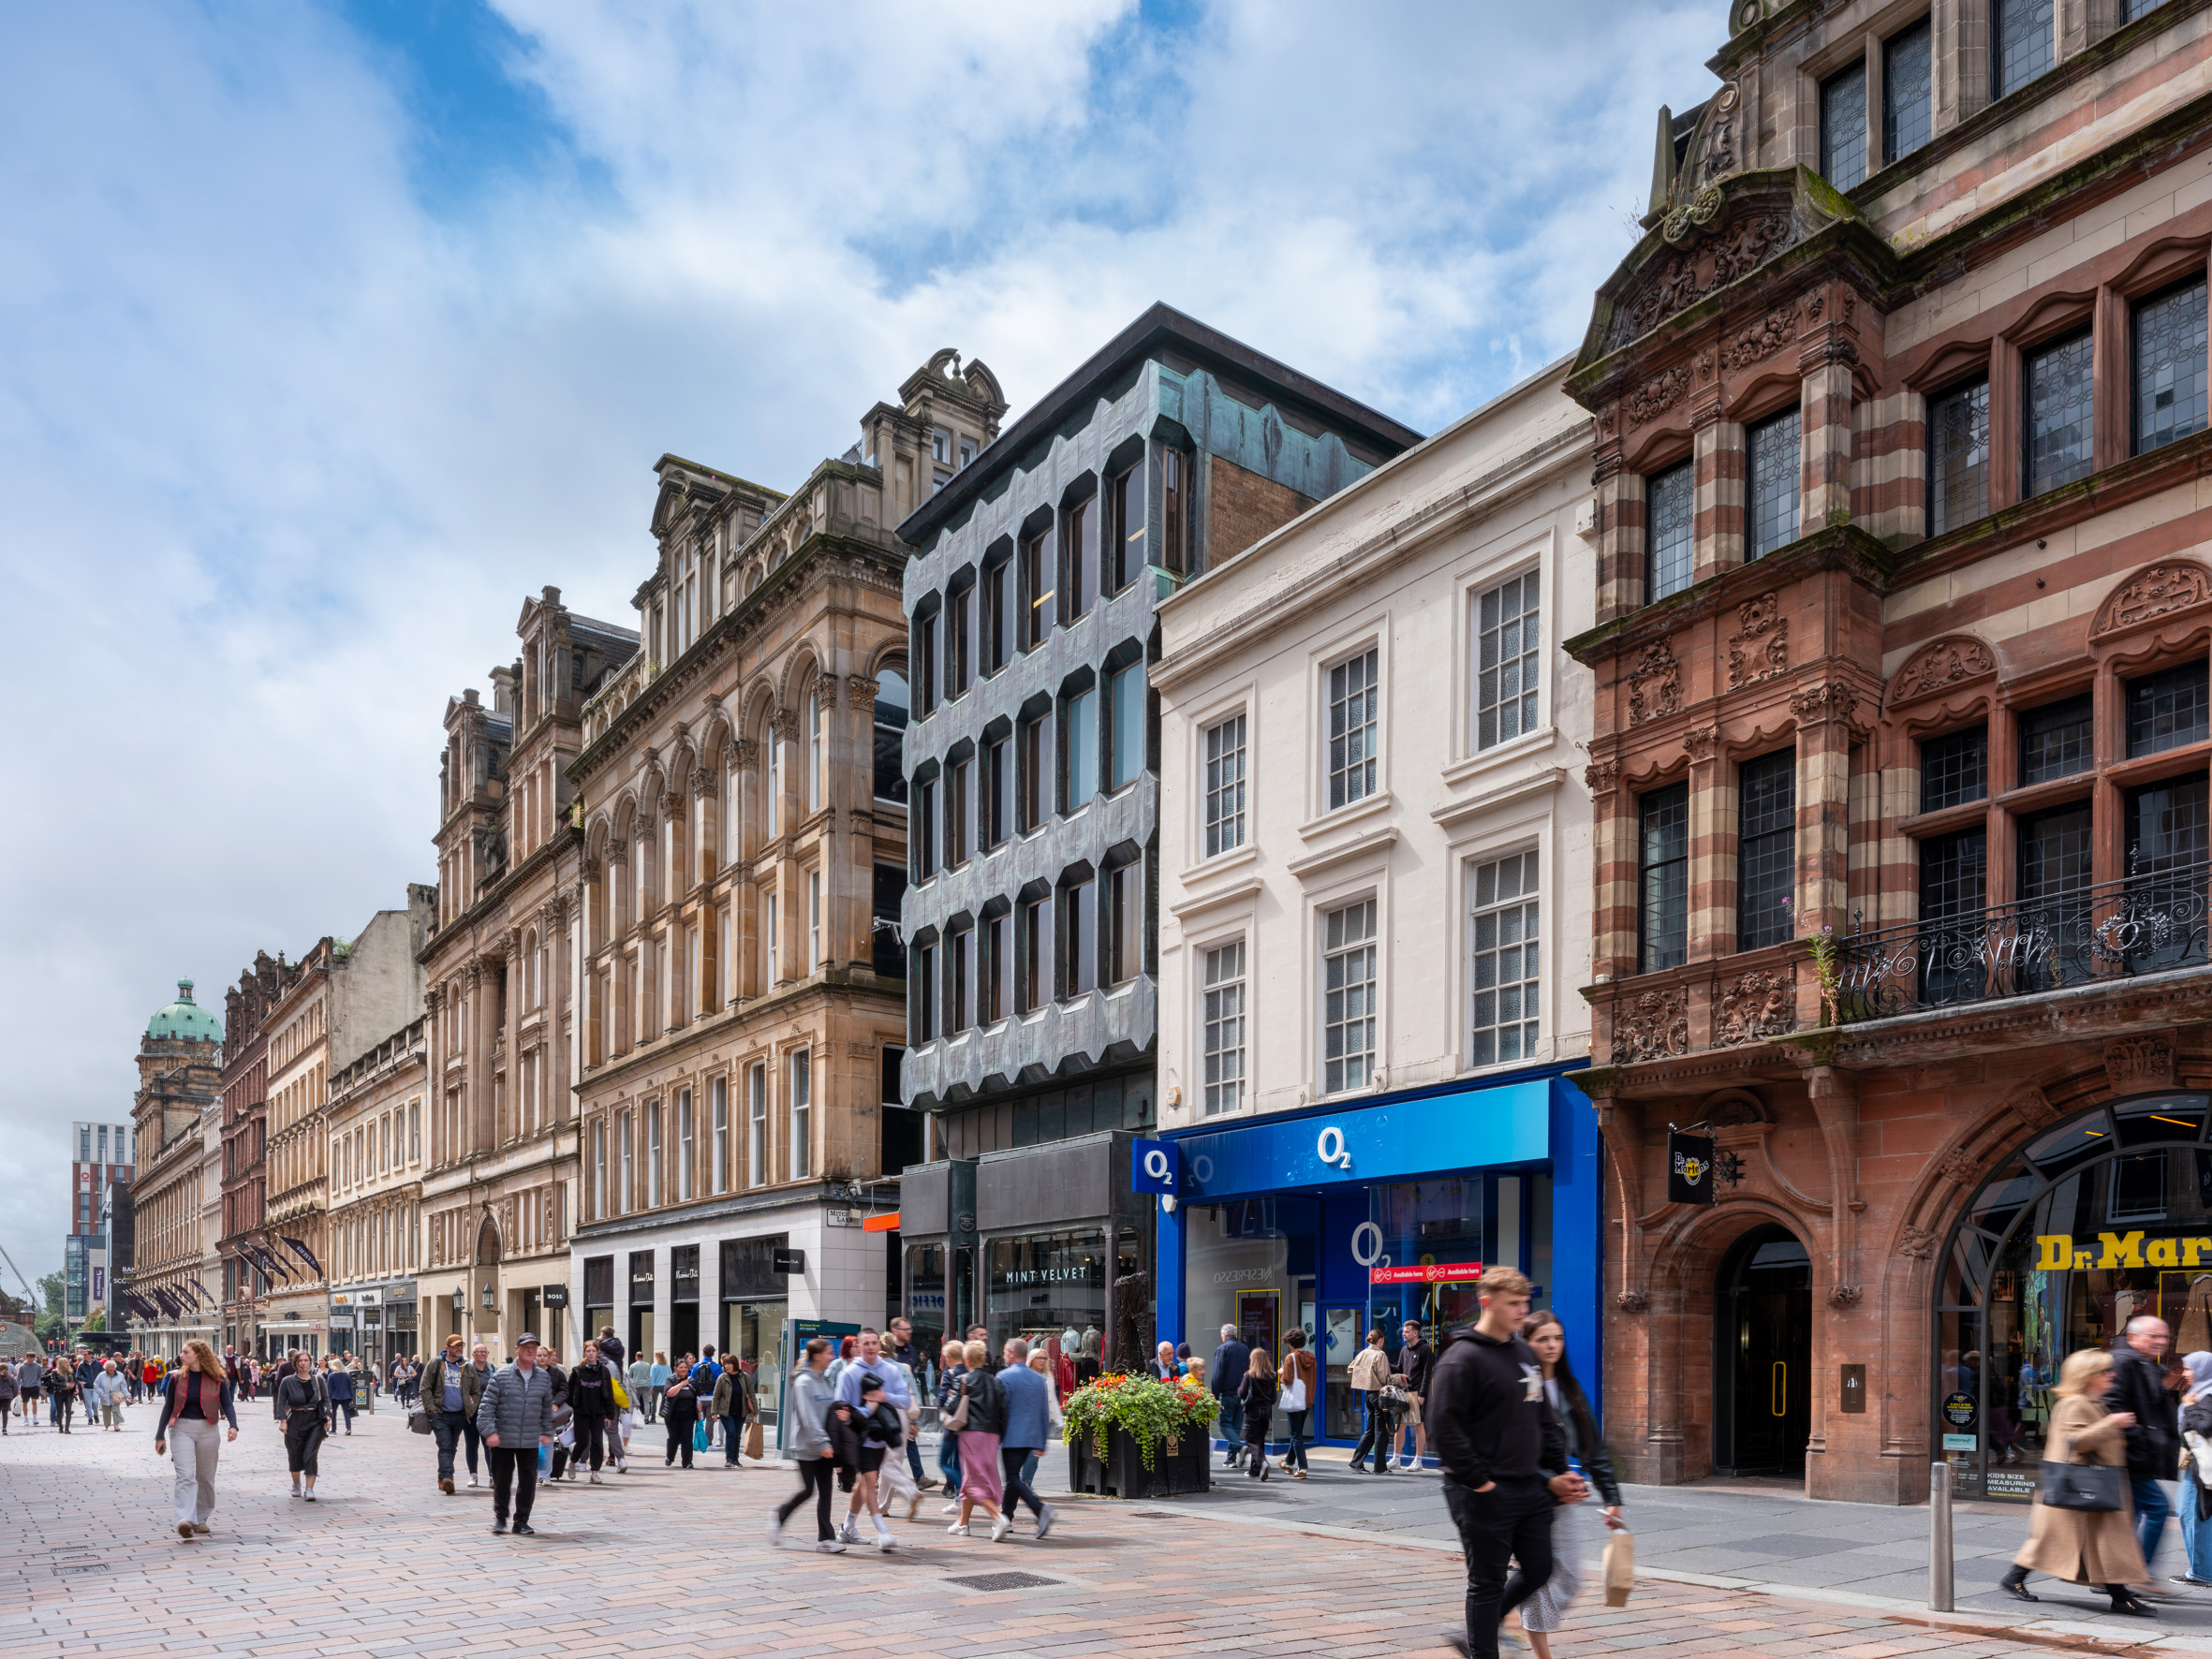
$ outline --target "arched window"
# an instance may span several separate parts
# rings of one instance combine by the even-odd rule
[[[905,673],[896,668],[881,670],[873,708],[874,732],[874,794],[877,799],[904,803],[907,798],[907,781],[903,770],[903,736],[909,720],[908,685]]]
[[[828,745],[825,709],[818,689],[809,694],[807,707],[808,745],[807,767],[808,808],[810,814],[821,811],[826,803],[827,785],[826,770]]]

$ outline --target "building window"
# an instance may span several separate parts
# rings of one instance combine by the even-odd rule
[[[1003,736],[983,741],[980,771],[979,844],[987,854],[1004,843],[1009,835],[1009,740]]]
[[[692,1090],[686,1088],[679,1092],[677,1113],[678,1156],[677,1174],[677,1198],[679,1202],[688,1201],[695,1196],[696,1158],[694,1107]]]
[[[730,1129],[727,1076],[717,1076],[710,1081],[712,1129],[711,1172],[713,1192],[719,1194],[730,1191]]]
[[[1754,949],[1787,941],[1792,935],[1791,905],[1795,870],[1794,751],[1785,750],[1742,764],[1738,777],[1739,821],[1737,902],[1739,950]]]
[[[808,974],[816,973],[823,961],[823,926],[822,874],[818,869],[807,874],[808,929],[808,958],[805,967]]]
[[[782,761],[783,741],[772,721],[766,731],[764,741],[766,758],[766,812],[768,833],[772,838],[782,834]],[[638,914],[643,914],[642,897],[645,878],[642,854],[638,856],[637,876],[640,902],[637,907]]]
[[[607,1159],[606,1126],[603,1121],[595,1121],[592,1134],[593,1158],[592,1191],[592,1212],[595,1220],[604,1220],[607,1215]]]
[[[1863,59],[1822,81],[1820,86],[1821,172],[1832,186],[1848,192],[1866,178],[1867,149],[1865,66]]]
[[[810,1112],[811,1099],[811,1052],[802,1048],[789,1055],[789,1087],[791,1159],[791,1180],[805,1179],[811,1172]]]
[[[964,695],[970,683],[970,644],[969,624],[974,591],[971,583],[961,587],[950,595],[947,604],[945,628],[946,694],[949,700]]]
[[[927,1042],[940,1035],[940,1019],[937,944],[932,939],[914,947],[913,994],[914,1024],[917,1040]]]
[[[1370,649],[1327,670],[1328,711],[1328,805],[1332,811],[1375,794],[1377,786],[1376,738],[1379,711],[1379,647]]]
[[[1099,504],[1094,496],[1063,510],[1063,540],[1062,622],[1071,624],[1088,613],[1096,595],[1099,571],[1098,543]]]
[[[2179,287],[2137,304],[2132,311],[2133,452],[2140,453],[2164,446],[2205,427],[2207,408],[2207,367],[2206,282],[2201,275]]]
[[[1043,715],[1022,720],[1017,730],[1017,828],[1023,834],[1033,831],[1040,826],[1042,816],[1043,746],[1045,725]]]
[[[1063,757],[1059,778],[1060,795],[1059,811],[1067,815],[1087,803],[1098,789],[1096,712],[1097,699],[1094,688],[1086,687],[1061,699],[1060,752]]]
[[[783,977],[779,929],[780,915],[779,895],[771,892],[764,899],[764,948],[766,960],[766,978],[772,986],[780,983]]]
[[[1370,899],[1327,913],[1323,924],[1323,1006],[1322,1013],[1324,1093],[1333,1094],[1367,1086],[1371,1078],[1377,1037],[1376,901]]]
[[[1686,461],[1645,478],[1647,600],[1658,601],[1688,589],[1694,575],[1694,462]]]
[[[1540,929],[1537,854],[1532,851],[1477,866],[1473,872],[1470,1065],[1534,1058],[1540,1027]]]
[[[661,1103],[656,1099],[648,1102],[646,1108],[646,1131],[645,1201],[648,1208],[657,1207],[661,1201],[661,1174],[663,1152],[662,1115]]]
[[[1991,53],[1994,75],[1993,97],[2002,98],[2054,67],[2055,59],[2055,0],[1995,0],[1991,9],[1992,39]]]
[[[635,1192],[633,1114],[626,1110],[619,1117],[619,1184],[617,1197],[620,1214],[627,1215],[631,1212]]]
[[[1091,926],[1095,882],[1084,880],[1069,884],[1062,891],[1059,917],[1062,994],[1069,998],[1084,995],[1096,989],[1098,962],[1097,941]]]
[[[809,694],[807,708],[808,728],[808,804],[810,813],[819,812],[826,805],[828,750],[827,712],[818,691]]]
[[[2208,693],[2212,693],[2204,659],[2126,683],[2126,700],[2128,727],[2127,751],[2130,757],[2158,753],[2205,741],[2212,732],[2208,725]]]
[[[1776,551],[1798,537],[1801,477],[1800,411],[1792,409],[1749,428],[1747,433],[1747,560],[1755,560]]]
[[[1011,960],[1013,921],[1010,913],[1002,912],[984,919],[979,1002],[981,1020],[990,1024],[1008,1018],[1011,1011],[1010,1002],[1016,966]]]
[[[2027,414],[2027,495],[2030,497],[2082,477],[2091,470],[2094,406],[2093,334],[2087,330],[2027,356],[2024,370]]]
[[[1046,903],[1042,898],[1024,902],[1019,910],[1020,930],[1016,996],[1017,1012],[1025,1015],[1038,1009],[1043,1003],[1042,974],[1046,959],[1043,934]]]
[[[1989,403],[1986,379],[1947,390],[1929,400],[1927,417],[1928,445],[1929,535],[1940,535],[1983,517],[1988,509]]]
[[[1178,578],[1187,574],[1190,566],[1188,529],[1190,521],[1189,459],[1180,450],[1164,447],[1158,450],[1162,488],[1161,544],[1157,561],[1162,568]]]
[[[747,1182],[756,1188],[766,1183],[768,1177],[767,1155],[767,1134],[766,1067],[764,1063],[755,1063],[747,1070]]]
[[[1983,725],[1922,741],[1921,746],[1921,811],[1926,813],[1987,798],[1987,728]]]
[[[2087,771],[2093,763],[2093,699],[2087,694],[2019,715],[2020,780],[2023,786]]]
[[[968,854],[968,844],[970,761],[965,757],[948,763],[945,775],[945,816],[944,842],[946,869],[956,869],[966,864]]]
[[[1113,672],[1108,681],[1108,742],[1109,789],[1113,792],[1134,782],[1144,767],[1146,758],[1146,677],[1141,662]]]
[[[1202,1112],[1208,1116],[1242,1108],[1245,1099],[1246,1060],[1246,1013],[1245,945],[1240,941],[1204,951],[1202,969],[1203,1079]]]
[[[920,698],[914,712],[919,718],[927,718],[937,705],[939,682],[938,639],[939,612],[934,609],[914,620],[911,632],[912,656],[915,671],[914,689]]]
[[[1054,595],[1054,561],[1048,534],[1042,532],[1021,542],[1022,571],[1025,604],[1022,641],[1023,649],[1032,649],[1041,642],[1050,626]]]
[[[1650,973],[1679,965],[1687,960],[1688,786],[1686,783],[1647,794],[1640,798],[1640,972]]]
[[[1925,144],[1932,135],[1932,36],[1929,22],[1924,20],[1889,37],[1883,48],[1883,153],[1885,165],[1894,163]]]
[[[2024,903],[2063,900],[2086,890],[2092,881],[2091,808],[2085,802],[2018,819],[2018,897]]]
[[[1242,712],[1207,728],[1204,734],[1204,845],[1209,859],[1245,844],[1246,762],[1246,714]]]
[[[2127,797],[2125,830],[2127,874],[2131,881],[2189,882],[2200,897],[2207,850],[2207,779],[2200,773],[2130,791]],[[2186,956],[2201,957],[2202,941],[2191,941],[2186,929],[2176,942]]]
[[[1143,967],[1143,865],[1134,861],[1118,865],[1106,874],[1107,917],[1105,920],[1108,984],[1118,985],[1134,979]]]
[[[1539,571],[1531,570],[1481,595],[1477,601],[1477,652],[1476,744],[1478,751],[1506,742],[1537,729],[1541,637]]]
[[[914,841],[917,882],[925,882],[933,877],[937,868],[937,779],[932,777],[915,784],[910,823]]]
[[[947,1009],[946,1030],[948,1035],[956,1035],[969,1029],[969,976],[971,965],[973,932],[970,926],[964,924],[947,930],[945,951],[945,965]]]
[[[1009,634],[1008,572],[1010,561],[1002,557],[998,562],[988,565],[982,575],[981,606],[979,612],[981,667],[984,675],[994,674],[1006,665],[1010,655]]]
[[[1145,566],[1142,544],[1144,535],[1141,467],[1131,465],[1107,481],[1105,534],[1109,566],[1105,577],[1112,592],[1118,593]]]
[[[879,976],[895,979],[904,976],[905,953],[901,929],[902,902],[908,886],[906,869],[898,865],[878,863],[873,866],[872,891],[872,967]]]
[[[1941,925],[1980,916],[1986,899],[1986,832],[1982,827],[1949,835],[1926,838],[1920,843],[1919,921],[1930,931],[1921,953],[1923,973],[1922,1000],[1934,1005],[1979,996],[1983,971],[1972,951],[1954,948],[1949,936],[1957,936],[1955,931]]]

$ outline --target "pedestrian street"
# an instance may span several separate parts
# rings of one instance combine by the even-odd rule
[[[490,1485],[444,1497],[435,1489],[435,1447],[387,1406],[323,1447],[318,1504],[289,1499],[281,1442],[262,1402],[245,1403],[239,1440],[224,1449],[210,1536],[181,1542],[170,1520],[170,1466],[151,1449],[152,1407],[132,1407],[124,1433],[21,1429],[0,1443],[0,1600],[15,1651],[117,1658],[454,1652],[483,1656],[818,1654],[892,1649],[906,1659],[991,1654],[1436,1654],[1460,1610],[1460,1561],[1441,1536],[1442,1505],[1434,1474],[1379,1482],[1322,1460],[1287,1503],[1282,1482],[1256,1488],[1232,1475],[1204,1498],[1134,1505],[1064,1497],[1056,1453],[1042,1482],[1061,1516],[1051,1538],[1036,1541],[1026,1520],[1004,1544],[946,1535],[931,1497],[917,1520],[896,1520],[897,1550],[816,1554],[802,1518],[780,1550],[766,1536],[771,1510],[795,1485],[789,1470],[771,1464],[728,1472],[717,1449],[692,1471],[662,1469],[651,1430],[633,1444],[632,1475],[538,1489],[534,1538],[492,1535]],[[1627,1609],[1608,1610],[1593,1590],[1575,1605],[1554,1652],[1580,1656],[1632,1651],[1765,1659],[1818,1654],[1869,1659],[1911,1652],[1980,1659],[2049,1653],[2069,1640],[2061,1630],[2015,1640],[1971,1622],[1945,1630],[1884,1610],[1645,1578]],[[1813,1519],[1864,1520],[1861,1506],[1805,1505]],[[2166,1652],[2208,1651],[2140,1628]]]

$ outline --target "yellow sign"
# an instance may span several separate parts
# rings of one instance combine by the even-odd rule
[[[2202,1256],[2212,1259],[2212,1236],[2158,1238],[2146,1241],[2141,1230],[2121,1234],[2106,1231],[2098,1234],[2098,1248],[2080,1247],[2071,1235],[2039,1235],[2037,1269],[2044,1270],[2081,1270],[2123,1268],[2196,1268]]]

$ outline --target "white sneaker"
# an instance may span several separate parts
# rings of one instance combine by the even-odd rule
[[[840,1540],[848,1544],[859,1544],[863,1541],[854,1521],[848,1517],[837,1529],[836,1535]]]
[[[818,1542],[816,1548],[818,1552],[828,1554],[843,1553],[847,1548],[845,1543],[833,1538]]]
[[[962,1505],[958,1499],[944,1504],[939,1512],[941,1516],[953,1516],[959,1513]]]
[[[472,1473],[469,1477],[468,1484],[471,1489],[476,1489],[479,1487],[479,1480],[478,1475]]]
[[[1005,1513],[1001,1512],[993,1521],[990,1533],[991,1541],[995,1543],[1003,1540],[1011,1530],[1011,1521]]]
[[[590,1474],[589,1480],[589,1484],[603,1484],[601,1477],[597,1472]]]
[[[949,1535],[966,1536],[971,1535],[969,1527],[956,1521],[946,1529]]]
[[[1401,1455],[1397,1461],[1397,1467],[1409,1470],[1415,1467],[1417,1460],[1412,1455]]]
[[[784,1521],[779,1518],[772,1518],[769,1532],[769,1542],[773,1548],[780,1548],[784,1532]]]
[[[1041,1539],[1047,1536],[1056,1521],[1056,1512],[1053,1506],[1048,1504],[1043,1506],[1036,1526],[1035,1536]]]
[[[875,1542],[877,1548],[880,1552],[889,1553],[896,1549],[896,1538],[888,1526],[879,1525],[877,1531]]]

